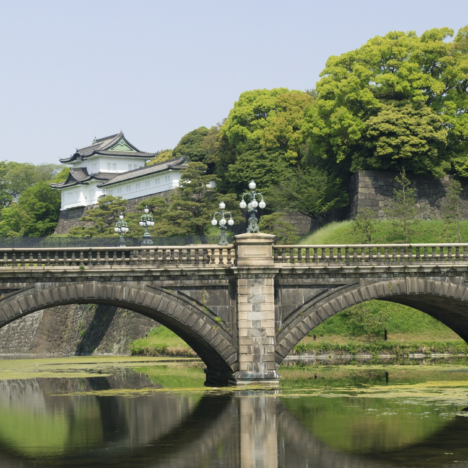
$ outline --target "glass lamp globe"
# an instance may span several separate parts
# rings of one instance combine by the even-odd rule
[[[124,218],[123,214],[122,213],[119,217],[120,220],[123,220]]]
[[[114,230],[116,233],[119,233],[120,231],[121,230],[117,227],[115,227]]]
[[[251,204],[253,208],[257,208],[258,206],[258,202],[255,200],[254,199],[251,203]]]
[[[256,183],[252,180],[249,184],[249,188],[252,190],[254,190],[256,187]]]
[[[141,222],[140,220],[139,225],[143,227],[144,226],[144,222],[142,220]]]
[[[234,220],[232,218],[228,220],[228,225],[232,226],[234,224]]]
[[[149,213],[149,209],[146,207],[144,210],[144,211],[147,215]]]
[[[220,220],[219,224],[222,226],[224,226],[226,224],[226,220],[224,218]]]
[[[220,202],[219,207],[219,208],[223,210],[223,208],[224,210],[226,206],[224,202]]]
[[[215,226],[217,225],[217,220],[215,219],[214,218],[211,222],[212,225]]]
[[[150,221],[150,226],[154,226],[154,221]]]
[[[240,205],[239,205],[241,209],[245,209],[247,205],[245,201],[243,199],[240,203]]]
[[[266,203],[262,200],[259,204],[259,206],[262,210],[263,209],[266,207]]]

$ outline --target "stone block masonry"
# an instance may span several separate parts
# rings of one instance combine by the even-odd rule
[[[350,184],[350,209],[349,216],[352,220],[361,209],[371,209],[377,218],[383,219],[387,217],[386,210],[390,205],[395,189],[400,190],[401,186],[395,181],[396,172],[361,170],[352,176]],[[436,219],[441,217],[441,204],[446,196],[449,182],[453,176],[445,176],[442,180],[429,175],[422,175],[406,174],[411,183],[410,188],[416,188],[416,206],[418,210],[417,217],[423,219]],[[459,178],[462,185],[461,204],[463,210],[468,210],[468,181]]]
[[[273,266],[272,247],[275,237],[267,234],[244,234],[235,237],[235,241],[238,248],[238,280],[237,284],[238,316],[238,354],[239,370],[233,375],[237,384],[257,382],[265,383],[270,382],[275,384],[278,380],[277,365],[275,361],[276,334],[275,327],[274,286],[274,273],[267,270],[260,272],[254,270],[260,266]]]
[[[155,321],[139,314],[112,306],[100,305],[74,305],[58,306],[36,312],[20,319],[0,329],[0,354],[32,354],[62,356],[97,354],[106,354],[129,355],[129,345],[133,340],[145,336],[150,329],[158,325]]]

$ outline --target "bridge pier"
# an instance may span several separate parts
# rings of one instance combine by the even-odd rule
[[[274,286],[274,276],[278,271],[274,267],[272,251],[275,236],[267,234],[243,234],[234,237],[237,250],[237,266],[234,271],[237,275],[238,351],[238,362],[239,370],[235,372],[231,383],[238,385],[257,383],[278,385],[279,379],[275,357],[276,338],[275,323]]]

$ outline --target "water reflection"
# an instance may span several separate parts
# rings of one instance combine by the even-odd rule
[[[465,408],[451,404],[395,399],[355,398],[329,398],[271,391],[244,391],[229,393],[210,393],[161,391],[150,394],[129,396],[78,395],[55,395],[79,391],[157,388],[162,386],[141,374],[126,370],[113,376],[81,379],[45,379],[0,381],[0,464],[1,468],[66,467],[187,467],[271,468],[284,467],[356,468],[405,466],[414,467],[468,466],[468,418],[456,416]]]

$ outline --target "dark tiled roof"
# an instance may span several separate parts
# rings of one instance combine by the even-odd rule
[[[68,178],[70,179],[71,177],[75,180],[79,182],[89,179],[89,175],[87,169],[87,168],[75,168],[70,170],[70,174]]]
[[[77,150],[74,154],[68,158],[59,159],[61,163],[69,163],[75,161],[79,157],[85,159],[95,154],[130,157],[140,159],[148,159],[154,157],[156,153],[143,152],[139,150],[125,138],[124,134],[121,131],[121,133],[93,140],[92,145]],[[109,151],[120,139],[124,140],[128,146],[132,148],[135,152],[113,151]]]
[[[97,186],[104,187],[128,181],[134,179],[154,174],[165,171],[169,169],[179,169],[181,170],[187,167],[182,164],[187,160],[186,156],[182,156],[175,159],[169,160],[159,164],[148,166],[123,173],[117,175],[108,181]]]
[[[68,176],[66,181],[60,183],[50,184],[51,187],[59,189],[81,184],[88,181],[93,179],[101,181],[106,181],[114,177],[116,173],[105,173],[101,172],[96,174],[89,175],[86,168],[71,168]]]
[[[155,157],[155,153],[139,152],[117,151],[113,150],[111,151],[96,151],[95,154],[110,156],[119,156],[128,157],[128,156],[147,159]]]

